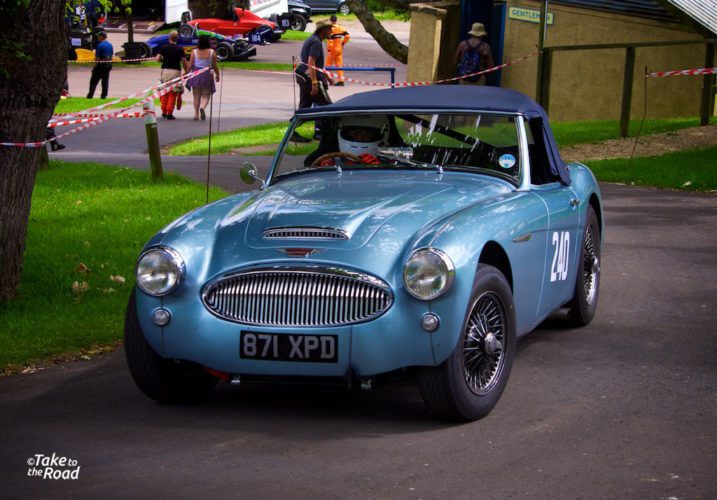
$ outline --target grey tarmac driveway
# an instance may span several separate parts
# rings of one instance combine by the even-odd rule
[[[145,398],[135,387],[124,364],[122,350],[87,361],[54,366],[34,374],[0,378],[0,498],[87,497],[190,497],[205,496],[251,498],[716,498],[717,431],[715,307],[717,280],[714,252],[717,247],[717,200],[714,196],[620,186],[603,185],[607,227],[599,311],[593,323],[584,329],[567,329],[555,318],[521,340],[508,387],[494,411],[481,421],[459,426],[440,422],[426,414],[412,379],[366,393],[314,388],[220,385],[204,405],[185,407],[161,406]],[[27,476],[29,459],[36,453],[54,453],[79,461],[79,480],[53,481]]]

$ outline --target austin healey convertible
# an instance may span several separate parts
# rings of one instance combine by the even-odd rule
[[[199,208],[166,226],[147,243],[136,264],[136,288],[129,301],[125,331],[127,362],[136,383],[148,397],[164,402],[187,402],[205,397],[220,379],[229,382],[303,380],[352,384],[367,389],[397,373],[413,371],[428,410],[440,418],[461,421],[480,419],[493,409],[505,388],[516,353],[516,341],[554,313],[578,327],[591,322],[598,302],[603,221],[601,196],[594,176],[583,164],[562,162],[544,110],[528,97],[510,90],[471,86],[432,86],[381,90],[357,94],[330,105],[297,111],[267,175],[260,177],[253,164],[242,165],[243,180],[261,187]],[[307,144],[293,144],[296,135],[315,132],[320,139]]]

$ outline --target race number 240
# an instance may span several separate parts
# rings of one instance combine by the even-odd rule
[[[551,282],[566,280],[568,275],[569,253],[570,241],[569,232],[565,231],[561,232],[552,232],[552,244],[554,248],[554,252],[551,266],[550,279]]]

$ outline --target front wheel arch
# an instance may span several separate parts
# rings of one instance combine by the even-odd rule
[[[496,405],[507,383],[516,350],[516,326],[515,311],[512,294],[506,279],[501,272],[492,266],[486,264],[479,266],[456,346],[445,361],[434,367],[421,367],[418,372],[418,385],[428,410],[441,418],[454,421],[472,421],[486,416]],[[492,323],[497,317],[497,324]]]
[[[501,245],[494,241],[488,241],[484,246],[481,252],[478,263],[478,268],[482,265],[489,265],[495,268],[502,273],[508,282],[512,291],[514,291],[513,277],[512,268],[509,257]]]

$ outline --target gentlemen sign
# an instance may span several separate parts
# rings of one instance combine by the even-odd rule
[[[517,7],[510,7],[508,13],[508,18],[511,19],[535,23],[540,23],[540,10],[529,9]],[[554,25],[554,14],[549,12],[547,16],[547,21],[549,25]]]

